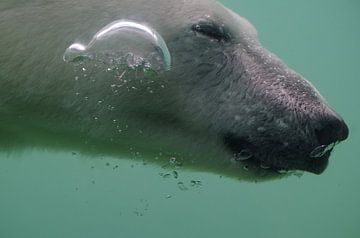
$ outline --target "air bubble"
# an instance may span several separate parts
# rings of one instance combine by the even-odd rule
[[[169,160],[170,165],[171,164],[175,164],[176,162],[176,158],[175,157],[171,157]]]
[[[168,179],[171,178],[171,174],[169,173],[165,173],[167,174],[160,174],[164,179]]]
[[[310,157],[313,158],[317,158],[321,157],[327,153],[328,152],[332,150],[336,144],[337,143],[332,143],[328,145],[321,145],[317,147],[310,153]]]
[[[250,159],[253,155],[253,154],[250,150],[246,149],[244,149],[240,151],[241,152],[237,154],[235,160],[240,161],[242,161]]]
[[[169,70],[171,66],[171,56],[165,41],[159,33],[150,27],[136,22],[124,20],[118,20],[107,25],[96,33],[88,44],[75,43],[69,46],[65,51],[62,59],[66,62],[84,62],[90,60],[95,60],[109,66],[105,68],[108,71],[112,71],[114,65],[125,65],[133,68],[139,66],[143,66],[145,69],[150,68],[157,71]],[[84,67],[81,70],[86,71]]]
[[[202,186],[202,182],[199,180],[191,180],[190,182],[190,186],[195,187],[193,186],[200,187]]]
[[[182,191],[184,191],[188,190],[188,189],[183,182],[178,182],[177,184],[179,189]]]
[[[270,166],[265,164],[261,164],[260,167],[263,169],[269,169],[272,167]]]

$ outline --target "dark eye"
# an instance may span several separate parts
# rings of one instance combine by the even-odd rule
[[[219,41],[224,41],[226,42],[230,40],[231,38],[230,34],[229,33],[226,29],[224,25],[219,25],[214,22],[210,21],[202,21],[198,23],[193,25],[192,28],[193,31]]]

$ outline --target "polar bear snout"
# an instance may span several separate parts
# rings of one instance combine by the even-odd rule
[[[232,133],[224,133],[223,138],[224,144],[233,154],[234,160],[239,162],[244,161],[254,163],[260,167],[277,171],[292,170],[302,170],[317,174],[321,174],[326,169],[330,155],[336,145],[348,138],[349,130],[343,119],[339,116],[331,111],[329,113],[323,114],[317,118],[313,117],[296,125],[294,124],[286,129],[279,129],[275,126],[260,127],[263,130],[251,130],[252,132],[242,134]]]

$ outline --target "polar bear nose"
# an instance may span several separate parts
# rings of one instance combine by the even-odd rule
[[[328,116],[319,123],[320,126],[316,129],[315,130],[315,134],[319,144],[324,145],[330,144],[335,142],[339,142],[344,140],[348,137],[349,131],[349,130],[344,120],[339,117],[335,115],[331,115],[329,116]]]
[[[348,137],[349,131],[348,127],[342,118],[334,114],[330,114],[323,118],[322,118],[318,124],[317,128],[315,128],[315,134],[317,141],[319,145],[311,151],[310,156],[314,158],[323,156],[326,152],[331,151],[336,144],[344,140]]]

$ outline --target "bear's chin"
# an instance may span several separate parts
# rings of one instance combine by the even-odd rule
[[[304,171],[319,175],[323,173],[326,169],[328,165],[331,152],[330,150],[322,156],[317,158],[301,158],[294,160],[295,159],[279,158],[275,158],[272,160],[271,158],[267,158],[266,162],[262,159],[255,156],[241,162],[258,168],[266,170],[281,174],[297,170]],[[237,161],[241,161],[241,158],[237,157],[237,155],[234,155],[234,159]]]

